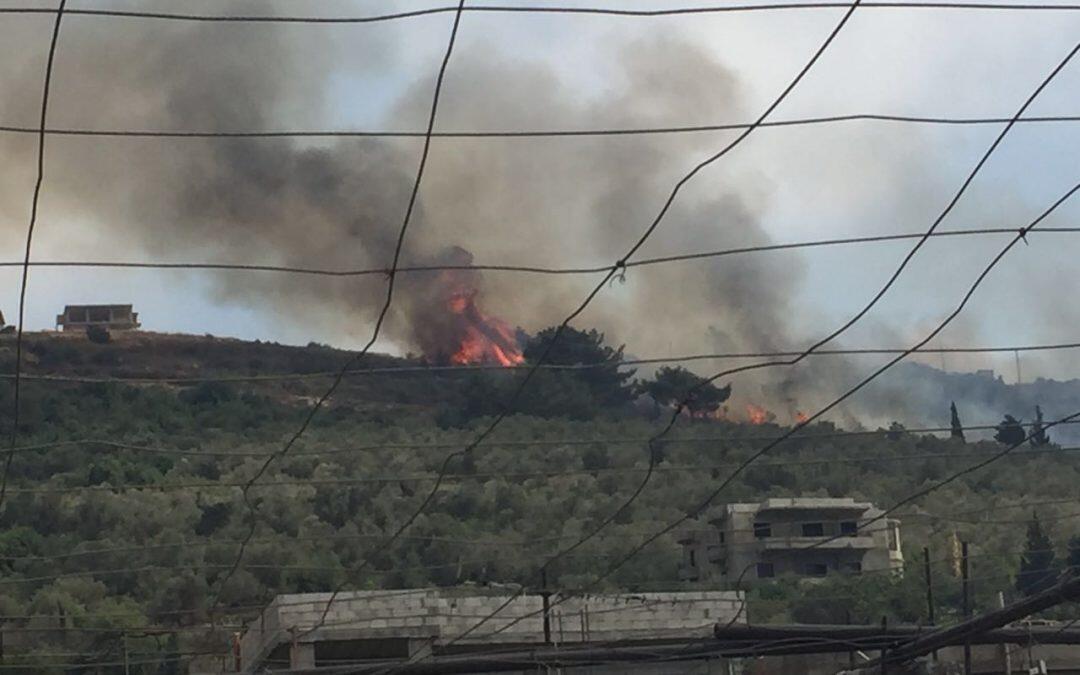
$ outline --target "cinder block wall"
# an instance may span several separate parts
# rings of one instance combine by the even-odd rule
[[[543,601],[540,595],[481,594],[471,589],[420,589],[412,590],[355,591],[337,594],[319,631],[309,634],[304,632],[320,623],[331,593],[279,595],[263,612],[260,619],[250,625],[241,640],[241,654],[245,669],[265,658],[277,645],[293,641],[316,641],[347,632],[353,636],[374,638],[407,637],[434,638],[436,646],[460,638],[461,643],[543,642]],[[553,641],[560,642],[709,635],[715,622],[727,623],[740,616],[741,594],[729,591],[651,593],[574,597],[552,596],[551,627]],[[466,636],[460,637],[491,614],[497,614]]]

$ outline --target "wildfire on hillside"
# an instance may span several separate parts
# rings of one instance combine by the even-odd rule
[[[446,306],[451,313],[461,318],[459,343],[449,358],[451,363],[459,365],[474,364],[498,364],[504,366],[512,366],[524,362],[524,356],[513,331],[507,323],[498,318],[485,315],[478,307],[476,301],[477,290],[459,290],[452,293]]]
[[[767,423],[772,416],[770,412],[765,408],[752,403],[746,403],[746,410],[747,420],[750,424],[757,425]]]
[[[511,366],[523,363],[522,334],[504,321],[481,310],[484,282],[481,271],[469,268],[473,261],[472,253],[463,248],[451,245],[424,263],[445,267],[437,273],[409,278],[411,297],[415,298],[409,312],[414,341],[421,349],[426,359],[436,363],[459,365],[492,365]]]

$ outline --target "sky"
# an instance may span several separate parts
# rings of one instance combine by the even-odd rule
[[[549,128],[558,127],[561,115],[548,113],[553,92],[582,109],[614,111],[619,119],[587,119],[592,127],[694,125],[752,121],[782,90],[839,19],[842,10],[793,10],[654,18],[508,13],[465,13],[446,78],[439,128]],[[643,257],[726,247],[728,221],[707,208],[718,193],[737,195],[773,243],[926,230],[951,198],[1002,126],[935,126],[859,121],[825,125],[759,129],[729,155],[697,176],[679,197],[690,208],[698,206],[693,237],[666,224],[639,254]],[[857,113],[966,117],[1009,117],[1072,47],[1080,32],[1080,12],[959,11],[859,8],[832,46],[773,115],[777,119]],[[270,127],[421,130],[452,13],[366,25],[315,25],[290,28],[289,47],[265,65],[318,91],[318,103],[297,99],[274,102]],[[26,328],[48,329],[65,303],[134,303],[146,329],[356,347],[367,341],[370,320],[296,321],[270,291],[252,296],[222,291],[221,276],[192,272],[36,268],[27,292]],[[1076,340],[1080,314],[1073,289],[1078,234],[1033,234],[995,269],[963,314],[935,345],[1024,345]],[[1024,226],[1080,178],[1080,123],[1018,124],[941,226],[945,229]],[[829,333],[865,304],[913,245],[906,241],[751,254],[769,271],[754,282],[768,284],[775,269],[792,275],[781,287],[789,302],[771,343],[796,347]],[[537,181],[535,193],[512,199],[447,204],[446,172],[469,173],[468,162],[454,162],[464,142],[485,143],[486,158],[526,152],[530,146],[513,139],[433,142],[429,173],[419,195],[431,214],[476,212],[479,225],[463,231],[464,247],[480,232],[486,239],[477,263],[536,264],[610,264],[616,249],[574,241],[575,225],[551,232],[560,245],[545,246],[497,225],[514,221],[513,202],[568,203],[594,183]],[[873,313],[844,336],[844,345],[897,347],[916,341],[950,310],[1008,236],[931,239]],[[103,223],[103,215],[51,192],[50,150],[74,141],[49,139],[34,260],[196,260],[198,251],[152,246]],[[65,19],[58,48],[52,126],[162,129],[152,106],[65,95],[79,89],[77,71],[95,65],[65,51],[65,38],[97,42],[107,69],[110,31],[145,32],[151,50],[156,22],[72,16]],[[679,176],[728,141],[730,132],[710,132],[677,141],[657,164],[655,206],[630,213],[627,233],[644,229]],[[632,58],[612,45],[649,45],[672,38],[699,48],[727,70],[733,81],[719,82]],[[3,262],[21,260],[33,175],[24,153],[9,167],[2,216]],[[580,143],[577,139],[548,139],[531,170],[542,176],[559,175],[582,151],[625,152],[630,161],[650,162],[652,150],[629,138]],[[640,339],[629,320],[612,324],[629,351],[644,356],[717,349],[707,334],[665,325]],[[578,322],[605,324],[604,312],[627,306],[651,284],[664,283],[652,268],[637,268],[602,294]],[[1032,115],[1080,115],[1080,56],[1061,73],[1027,112]],[[512,293],[492,293],[491,308],[512,324],[532,329],[570,311],[595,279],[568,286],[545,316],[520,315]],[[223,13],[262,13],[265,3],[176,2],[76,3],[70,6]],[[642,80],[686,99],[666,100],[656,109],[611,104],[634,68],[643,68]],[[280,5],[285,13],[361,14],[429,6],[433,3],[327,2]],[[43,58],[50,26],[48,16],[6,16],[0,35],[37,36]],[[1074,358],[1024,356],[1025,376],[1079,377]],[[1012,378],[1013,356],[950,357],[949,369],[995,368]],[[0,307],[10,323],[16,314],[19,269],[0,268]],[[264,39],[265,24],[225,24],[212,30],[239,46]],[[5,107],[0,124],[34,124],[35,99],[22,91],[24,100]],[[185,142],[141,139],[134,151],[164,158],[185,152]],[[737,103],[713,110],[689,93],[723,87],[735,90]],[[518,82],[515,67],[543,67],[554,79],[551,91]],[[710,304],[695,305],[698,288],[672,287],[657,296],[707,314]],[[1080,197],[1058,209],[1046,226],[1077,226]],[[91,166],[80,173],[86,191],[121,190]],[[491,120],[502,99],[516,115]],[[109,139],[78,139],[88,153]],[[382,349],[405,351],[409,345],[384,339]],[[468,82],[454,74],[460,63],[470,63]],[[253,245],[248,263],[268,262]],[[634,2],[618,7],[662,7],[666,3]],[[182,74],[182,78],[214,77],[212,70]],[[36,56],[21,67],[42,68]],[[727,302],[740,304],[738,285]],[[13,76],[0,74],[0,89]]]

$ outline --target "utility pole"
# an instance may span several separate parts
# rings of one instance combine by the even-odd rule
[[[928,626],[936,626],[935,608],[929,546],[923,548],[923,552],[924,570],[926,586],[927,618]],[[933,660],[937,661],[937,651],[935,650],[932,655]]]
[[[127,634],[125,631],[122,635],[123,644],[124,660],[124,671],[125,675],[130,675],[129,653],[128,646],[128,639]]]
[[[929,547],[924,547],[923,552],[924,570],[926,586],[927,617],[928,625],[932,626],[936,625],[935,620],[935,605],[934,600]]]
[[[1018,350],[1014,350],[1015,363],[1016,367],[1016,384],[1022,384],[1021,368],[1020,363],[1019,352]]]
[[[541,589],[540,594],[542,598],[543,616],[543,628],[545,644],[551,644],[550,602],[551,593],[548,589],[547,570],[546,566],[541,569]]]
[[[966,621],[972,617],[972,606],[969,561],[969,549],[968,542],[964,541],[961,546],[962,564],[963,613]],[[971,652],[971,645],[970,640],[965,640],[963,654],[964,652],[964,671],[965,675],[971,675],[972,671]]]
[[[1002,666],[1004,675],[1012,675],[1011,658],[1011,652],[1008,644],[1005,643],[1001,643],[999,648],[1001,652],[1002,662]],[[998,593],[998,603],[999,609],[1004,609],[1006,605],[1005,604],[1004,593],[1000,591]]]
[[[935,649],[966,643],[991,644],[1006,642],[1015,644],[1022,643],[1026,637],[1035,632],[1029,625],[1026,632],[1015,629],[1001,629],[1006,625],[1033,614],[1066,602],[1080,600],[1080,577],[1068,575],[1063,580],[1043,591],[1008,605],[1003,609],[998,609],[945,628],[941,628],[926,634],[919,635],[898,644],[892,648],[889,660],[895,663],[901,663],[928,654]],[[1060,628],[1044,634],[1040,639],[1044,644],[1052,637],[1060,637],[1063,633]],[[879,664],[875,661],[867,664],[859,673],[877,672]],[[1000,629],[1004,632],[993,639],[987,638]],[[764,637],[773,637],[772,633]]]
[[[881,675],[887,675],[887,648],[883,645],[880,656],[880,671]],[[887,616],[883,615],[881,621],[882,635],[887,634],[888,626]]]

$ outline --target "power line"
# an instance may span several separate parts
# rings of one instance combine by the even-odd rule
[[[241,383],[313,380],[337,376],[335,371],[318,371],[307,373],[289,373],[254,375],[190,376],[91,376],[23,373],[20,380],[84,384],[166,384]],[[542,371],[575,371],[605,368],[715,360],[788,357],[800,355],[802,351],[775,351],[771,352],[730,352],[689,354],[609,361],[562,364],[543,363],[536,366]],[[382,375],[447,374],[468,373],[482,371],[507,372],[529,370],[533,365],[512,365],[472,364],[440,366],[424,364],[346,370],[345,377]],[[918,349],[918,354],[981,354],[1069,350],[1080,348],[1080,341],[1035,345],[1001,346],[962,346]],[[893,355],[903,353],[904,348],[869,347],[865,348],[824,349],[813,352],[810,356],[875,355]],[[12,375],[0,375],[0,379],[13,379]]]
[[[1079,42],[1028,97],[984,153],[951,200],[935,219],[926,233],[909,252],[887,282],[861,310],[844,324],[801,354],[790,360],[764,363],[725,370],[705,379],[689,391],[673,412],[666,427],[650,439],[648,446],[650,451],[649,464],[650,469],[656,465],[655,443],[662,439],[676,424],[684,407],[699,389],[723,377],[747,370],[776,365],[794,366],[818,348],[830,342],[864,317],[892,287],[912,259],[951,211],[1008,133],[1030,105],[1068,63],[1080,48]],[[929,342],[956,317],[984,278],[1009,250],[1037,225],[1080,188],[1079,183],[1028,226],[1021,228],[1016,236],[990,263],[978,278],[958,307],[929,335],[912,348],[899,355],[826,406],[794,426],[784,435],[768,444],[745,460],[729,474],[699,507],[665,527],[633,550],[624,560],[628,560],[657,538],[699,514],[742,472],[756,460],[854,394],[908,355]],[[597,528],[576,543],[546,561],[542,569],[546,569],[564,554],[571,552],[596,535],[622,513],[640,496],[652,477],[650,470],[627,500]],[[617,564],[604,572],[598,579],[603,580],[621,565]],[[454,639],[458,640],[478,628],[479,624]],[[489,618],[498,614],[498,608]],[[849,12],[855,10],[856,1]]]
[[[961,477],[978,470],[1002,459],[1035,436],[1038,431],[1034,430],[1021,440],[992,455],[986,459],[971,465],[909,495],[886,509],[880,514],[858,525],[857,529],[862,529],[879,521],[903,506],[911,502],[954,482]],[[1080,411],[1043,425],[1043,431],[1048,430],[1062,423],[1080,418]],[[805,547],[808,549],[815,548],[835,538],[830,538],[812,546]]]
[[[47,442],[16,447],[15,452],[37,452],[58,448],[87,445],[122,451],[185,456],[246,457],[266,457],[274,453],[264,452],[192,450],[137,445],[101,439],[88,438],[64,441]],[[546,447],[612,445],[638,445],[648,442],[648,437],[607,437],[585,438],[576,438],[525,440],[500,439],[492,442],[502,447]],[[325,456],[382,450],[406,449],[425,450],[443,450],[462,446],[460,441],[428,443],[417,442],[394,443],[388,442],[348,447],[295,452],[292,456]],[[771,441],[781,437],[775,434],[759,435],[738,435],[665,437],[664,444],[685,444],[713,442]],[[840,431],[821,432],[797,435],[796,439],[807,441],[853,437],[881,436],[896,433],[891,429],[879,428],[874,430]],[[916,427],[903,429],[906,434],[950,432],[955,428],[951,427]],[[966,425],[959,428],[965,431],[991,431],[999,429],[997,425]],[[1037,422],[1018,422],[1019,427],[1034,427]],[[1074,422],[1062,423],[1071,426]]]
[[[104,483],[97,485],[14,488],[9,489],[9,494],[73,494],[89,492],[119,492],[131,490],[142,490],[163,492],[242,488],[249,482],[248,481],[215,481],[194,483]],[[559,469],[524,471],[503,471],[444,474],[444,482],[468,482],[480,479],[501,478],[508,480],[645,473],[649,472],[648,466],[630,466],[587,469]],[[972,452],[960,453],[924,453],[908,455],[868,455],[832,457],[816,459],[795,459],[756,463],[761,467],[777,467],[827,465],[841,463],[865,464],[933,460],[949,461],[961,458],[986,456],[989,452]],[[293,486],[350,486],[398,483],[424,483],[437,481],[437,473],[421,474],[369,476],[358,478],[300,478],[260,483],[252,488],[271,489]],[[659,465],[653,468],[653,473],[695,473],[715,471],[736,467],[735,462],[710,465]],[[1061,457],[1080,452],[1080,447],[1056,447],[1049,449],[1029,449],[1015,456],[1024,457],[1045,455]],[[305,453],[310,456],[320,453]]]
[[[0,506],[5,498],[9,471],[13,457],[13,450],[17,443],[20,417],[22,356],[25,310],[25,303],[34,230],[36,226],[41,188],[44,179],[45,129],[47,124],[48,102],[54,61],[66,0],[59,0],[55,16],[44,76],[37,149],[36,176],[26,237],[20,284],[18,308],[18,324],[16,332],[13,397],[12,428],[8,452],[4,462],[3,474],[0,478]]]
[[[936,337],[961,311],[982,281],[1012,247],[1022,240],[1026,241],[1027,232],[1033,229],[1080,188],[1077,183],[1026,227],[1022,227],[1010,243],[995,256],[979,276],[957,307],[925,338],[904,353],[891,360],[845,393],[742,462],[697,508],[650,536],[620,561],[609,568],[594,581],[595,584],[606,578],[652,542],[702,512],[736,476],[773,448],[856,393],[891,367]],[[886,293],[906,267],[908,263],[957,203],[968,187],[1013,126],[1011,122],[1000,133],[967,177],[956,194],[932,224],[926,236],[911,250],[885,285],[859,313],[836,331],[810,348],[807,354],[837,336],[864,316]],[[1080,48],[1079,42],[1029,96],[1013,117],[1017,120],[1061,70],[1068,64]],[[650,447],[673,427],[678,420],[683,406],[694,392],[693,388],[690,393],[680,404],[664,429],[650,441]],[[651,471],[629,498],[604,525],[611,521],[631,505],[641,493],[651,477]],[[729,374],[761,365],[723,371],[703,381],[697,388]],[[564,551],[571,551],[600,532],[601,527]],[[775,362],[774,365],[795,365],[805,356],[800,356],[788,362]],[[655,465],[655,452],[650,452],[650,467]],[[455,640],[475,630],[479,624],[464,633]],[[558,558],[559,554],[545,563],[545,567]],[[498,614],[498,609],[488,617]]]
[[[642,234],[630,248],[616,263],[584,300],[557,328],[544,348],[537,365],[544,363],[570,322],[583,312],[604,287],[618,274],[624,273],[626,264],[656,231],[683,188],[700,172],[723,157],[742,142],[772,114],[802,80],[842,30],[862,0],[853,0],[839,21],[803,67],[755,121],[754,125],[747,128],[720,150],[699,162],[676,183],[657,214]],[[571,551],[599,532],[622,513],[625,509],[643,490],[651,478],[655,464],[655,453],[651,453],[648,472],[629,500],[601,523],[599,527],[566,551]],[[473,442],[462,451],[448,455],[440,471],[440,476],[445,473],[452,458],[465,455],[480,444],[508,414],[505,410]],[[511,398],[507,408],[512,406],[537,370],[534,368],[528,371]],[[434,497],[441,482],[437,481],[421,507],[411,515],[405,526],[415,520]],[[464,637],[488,620],[484,619],[457,638]],[[549,565],[546,561],[542,570],[546,570]],[[502,610],[500,606],[491,616]],[[329,610],[328,603],[324,616]]]
[[[277,458],[285,456],[305,432],[318,412],[334,393],[342,382],[347,372],[364,356],[377,340],[384,321],[392,304],[397,267],[400,261],[405,240],[417,200],[429,155],[432,139],[431,135],[436,123],[439,101],[445,75],[453,50],[466,0],[459,0],[457,11],[454,16],[447,46],[436,78],[425,137],[415,178],[396,242],[391,266],[387,278],[386,295],[371,337],[360,353],[345,363],[326,392],[320,397],[296,432],[291,437],[279,453],[268,458],[251,478],[243,490],[244,501],[251,515],[251,525],[247,539],[254,537],[257,525],[256,509],[248,497],[249,490]],[[242,562],[246,546],[242,544],[233,565],[220,584],[221,589],[231,579]]]
[[[186,130],[51,128],[45,130],[46,135],[63,136],[185,139],[235,138],[424,138],[424,132],[413,130],[316,129],[312,130],[219,131]],[[725,123],[705,125],[676,125],[653,127],[635,127],[572,129],[478,130],[434,131],[431,137],[449,139],[587,137],[690,134],[747,129],[751,123]],[[959,126],[999,124],[1007,123],[1009,118],[982,116],[978,117],[923,116],[880,113],[850,113],[834,115],[794,118],[764,122],[760,128],[775,128],[866,121],[934,125]],[[1080,115],[1045,115],[1025,118],[1022,124],[1071,123],[1080,121]],[[0,133],[21,134],[35,134],[40,131],[33,127],[0,124]],[[67,10],[67,14],[72,14],[74,10]]]
[[[689,520],[701,514],[737,476],[757,459],[788,438],[801,426],[809,423],[861,389],[906,356],[901,355],[877,370],[854,387],[777,440],[770,443],[747,459],[740,463],[738,468],[724,479],[720,484],[702,503],[689,513],[672,522],[648,537],[595,579],[592,584],[598,583],[611,575],[650,544]],[[976,280],[957,307],[919,344],[925,344],[947,326],[960,312],[986,276],[1015,244],[1022,240],[1027,230],[1034,227],[1080,188],[1078,184],[1060,198],[1027,227],[1021,229],[1014,240],[993,259]],[[898,507],[894,506],[859,526],[863,528],[886,517]],[[973,466],[984,466],[1019,446],[1015,444],[1009,449]],[[1058,72],[1080,48],[1078,43],[1054,73]],[[970,468],[955,475],[948,480],[937,485],[943,485],[974,469]],[[1068,421],[1080,417],[1080,412],[1062,419]],[[922,496],[933,490],[928,489],[915,494]],[[1043,429],[1048,429],[1057,423],[1049,423]],[[511,623],[499,630],[504,630],[515,623]],[[908,503],[916,497],[912,497],[902,503]]]
[[[31,577],[11,578],[0,579],[0,586],[20,585],[50,581],[65,578],[75,578],[93,576],[108,576],[152,572],[194,570],[229,570],[233,565],[221,563],[193,562],[188,564],[168,565],[149,564],[140,566],[105,570],[92,569]],[[485,556],[432,565],[397,566],[386,570],[375,570],[368,573],[374,576],[382,577],[401,572],[412,571],[426,571],[457,568],[462,565],[484,564],[490,562],[490,556]],[[346,566],[258,564],[247,564],[244,569],[266,570],[329,572],[347,572]],[[607,553],[579,554],[579,558],[600,559],[611,557]],[[206,610],[208,614],[213,614],[220,608],[212,606]],[[231,543],[243,545],[245,540],[238,540]]]
[[[695,175],[724,156],[744,140],[766,120],[803,78],[833,41],[862,0],[854,0],[839,22],[806,64],[758,118],[718,152],[699,162],[681,179],[677,182],[659,212],[645,231],[627,253],[615,263],[579,306],[560,323],[543,349],[534,367],[528,370],[502,410],[486,428],[482,431],[463,449],[447,455],[440,468],[437,479],[421,504],[402,524],[388,540],[385,547],[390,546],[424,511],[433,500],[452,461],[456,458],[466,456],[490,436],[505,418],[541,365],[546,362],[555,345],[571,321],[581,314],[612,278],[625,270],[626,264],[646,242],[656,230],[683,187],[693,179]],[[339,586],[334,591],[317,626],[326,618],[334,598],[343,586]]]
[[[57,268],[135,269],[262,272],[337,277],[387,276],[393,271],[389,268],[340,269],[236,263],[189,262],[100,261],[32,261],[30,267]],[[631,268],[709,259],[734,255],[796,249],[897,241],[922,238],[924,233],[903,233],[806,241],[732,248],[701,252],[702,251],[630,261],[626,261],[623,267]],[[450,271],[474,271],[553,275],[592,275],[610,272],[611,265],[564,267],[500,264],[445,264],[401,266],[393,270],[394,275]],[[1016,231],[1000,228],[970,228],[931,233],[932,237],[943,237],[1012,234]],[[1057,227],[1039,231],[1041,233],[1080,233],[1080,227]],[[23,263],[18,261],[2,261],[0,267],[22,267]]]
[[[925,338],[913,347],[900,354],[826,406],[794,426],[780,438],[776,439],[746,459],[723,481],[706,502],[705,507],[742,471],[773,448],[847,399],[894,365],[932,340],[958,315],[982,281],[1010,249],[1022,239],[1026,241],[1026,233],[1033,229],[1080,188],[1078,183],[1026,227],[1022,227],[1009,244],[994,258],[977,279],[956,309]],[[775,362],[771,365],[795,365],[817,349],[836,338],[864,317],[884,296],[904,271],[909,263],[945,218],[949,215],[980,171],[1015,124],[1011,121],[1001,131],[966,178],[954,196],[933,222],[928,231],[908,253],[886,283],[857,314],[836,330],[810,347],[806,352],[788,361]],[[709,377],[693,388],[679,404],[664,429],[650,439],[649,446],[651,451],[654,443],[662,439],[678,421],[683,408],[698,389],[721,378],[751,368],[763,366],[755,363],[753,366],[726,370]],[[1013,120],[1021,118],[1029,106],[1071,60],[1080,48],[1079,42],[1038,86],[1013,116]],[[651,474],[646,474],[642,484],[612,518],[613,519],[634,501],[647,484]],[[655,465],[655,452],[650,452],[650,466]],[[685,522],[686,516],[678,522]],[[577,545],[566,550],[573,550]]]
[[[137,546],[118,546],[77,550],[51,555],[1,556],[0,561],[8,563],[49,562],[89,556],[158,551],[179,548],[195,548],[235,544],[239,545],[243,539],[207,538],[200,540],[149,543]],[[958,511],[948,515],[921,511],[899,514],[899,518],[907,521],[911,519],[953,522],[974,525],[999,524],[1025,524],[1031,519],[963,519],[963,515],[982,515],[997,511],[1032,508],[1042,506],[1080,505],[1080,498],[1071,497],[986,506],[968,511]],[[474,539],[421,535],[411,536],[405,535],[399,539],[408,541],[491,548],[527,548],[535,544],[555,543],[576,539],[578,535],[566,535],[532,538],[527,541],[508,541],[504,539]],[[308,536],[268,537],[254,539],[249,543],[276,544],[286,539],[291,542],[355,541],[382,540],[385,534],[345,534],[337,533]],[[1039,521],[1046,522],[1080,517],[1080,512],[1043,517]],[[621,533],[605,533],[603,541],[637,538],[632,535]],[[112,539],[84,540],[80,544],[111,543]],[[394,591],[389,594],[393,596],[416,591]],[[262,605],[248,607],[252,609],[262,609]],[[5,615],[0,618],[19,618]],[[697,470],[708,469],[712,467],[701,467]],[[908,560],[905,564],[916,564]]]
[[[500,14],[543,14],[586,15],[631,18],[647,18],[732,13],[840,9],[849,7],[850,3],[833,2],[776,2],[772,3],[677,7],[662,9],[635,10],[600,7],[528,6],[475,5],[465,8],[465,12]],[[89,17],[127,19],[143,19],[200,22],[254,23],[349,24],[375,23],[408,19],[455,12],[456,6],[449,5],[408,11],[360,16],[319,16],[217,15],[117,10],[88,8],[67,10],[68,14]],[[1062,11],[1067,12],[1080,10],[1080,5],[1043,3],[1031,4],[1017,4],[1002,2],[900,1],[894,2],[867,1],[862,6],[873,9],[913,10],[1024,11]],[[48,15],[56,12],[48,8],[10,7],[0,9],[0,14]]]

